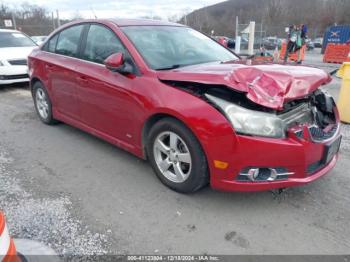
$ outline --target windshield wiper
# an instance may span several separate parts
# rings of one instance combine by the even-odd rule
[[[168,67],[154,69],[158,71],[159,70],[170,70],[178,68],[182,66],[183,65],[177,64],[175,64]]]

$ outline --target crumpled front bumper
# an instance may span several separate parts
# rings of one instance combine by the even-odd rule
[[[306,135],[301,137],[291,134],[285,139],[275,139],[258,137],[242,136],[238,135],[237,142],[232,150],[230,161],[228,163],[228,168],[224,170],[219,170],[211,165],[211,185],[213,188],[225,191],[260,191],[297,186],[309,183],[321,177],[329,172],[335,165],[338,158],[338,153],[334,154],[326,163],[321,162],[325,157],[328,146],[340,139],[340,128],[338,128],[334,135],[329,139],[323,142],[315,142]],[[271,181],[241,181],[237,178],[246,167],[269,168],[284,168],[290,174],[287,179]]]

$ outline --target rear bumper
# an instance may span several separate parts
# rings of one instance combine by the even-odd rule
[[[226,191],[260,191],[297,186],[303,185],[314,181],[328,173],[336,164],[339,154],[335,154],[326,164],[320,164],[326,153],[326,146],[331,144],[337,140],[340,136],[340,130],[338,130],[334,137],[323,143],[317,143],[310,140],[301,139],[296,137],[290,137],[286,139],[276,139],[262,138],[243,136],[238,136],[238,141],[233,147],[231,157],[227,160],[222,160],[228,163],[228,168],[224,170],[217,169],[213,164],[209,163],[211,174],[211,186],[215,189]],[[238,177],[246,167],[271,168],[284,168],[290,175],[284,179],[272,181],[239,181]]]

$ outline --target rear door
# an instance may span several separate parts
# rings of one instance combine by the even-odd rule
[[[81,120],[77,92],[77,65],[80,43],[84,27],[84,23],[79,25],[75,25],[63,30],[52,38],[53,43],[48,42],[48,51],[52,53],[46,57],[45,69],[49,77],[49,80],[53,102],[56,109],[62,114],[72,119],[77,120]]]

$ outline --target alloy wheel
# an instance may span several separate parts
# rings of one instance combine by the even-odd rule
[[[166,131],[159,134],[154,141],[153,147],[153,151],[156,164],[162,174],[169,180],[176,183],[183,183],[189,176],[191,172],[192,166],[192,158],[189,150],[186,144],[183,139],[175,133],[170,131]]]
[[[42,88],[38,88],[36,91],[36,106],[38,111],[40,115],[43,119],[47,119],[49,115],[49,104],[48,99],[46,94]]]

